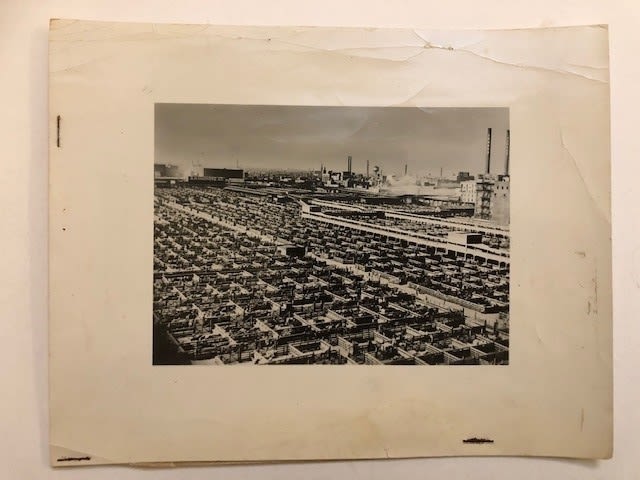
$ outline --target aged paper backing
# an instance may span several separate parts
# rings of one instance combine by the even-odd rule
[[[611,279],[608,45],[606,27],[596,26],[532,30],[444,32],[416,30],[267,27],[229,27],[111,23],[53,20],[50,37],[50,439],[52,465],[225,461],[256,461],[472,455],[521,455],[605,458],[612,454]],[[511,127],[511,300],[510,365],[503,367],[347,367],[313,366],[188,368],[151,366],[154,106],[155,102],[438,107],[509,106]],[[469,437],[487,438],[493,443],[462,443]]]

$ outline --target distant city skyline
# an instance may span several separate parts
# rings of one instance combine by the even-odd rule
[[[385,175],[403,176],[406,163],[408,174],[414,176],[439,175],[441,168],[445,177],[466,170],[472,175],[485,171],[487,128],[492,128],[492,150],[491,173],[504,173],[506,153],[506,132],[509,127],[509,108],[334,107],[176,104],[155,104],[155,163],[178,165],[186,175],[196,167],[243,168],[247,170],[319,170],[322,164],[329,170],[342,171],[347,169],[347,156],[352,155],[354,173],[365,173],[368,159],[371,173],[377,164]]]

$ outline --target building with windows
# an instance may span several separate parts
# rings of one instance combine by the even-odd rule
[[[460,183],[460,198],[461,202],[466,203],[474,203],[475,205],[476,199],[476,180],[467,180]]]
[[[468,172],[464,172],[462,171],[457,174],[456,180],[458,183],[475,179],[473,178],[475,177]]]
[[[510,222],[510,177],[507,175],[502,175],[498,177],[493,186],[490,203],[491,219],[497,223],[504,225],[508,225]]]
[[[233,179],[240,180],[244,179],[244,169],[214,168],[204,168],[203,176],[208,177],[217,177],[225,179]]]
[[[475,215],[476,217],[484,219],[491,219],[491,202],[495,180],[491,175],[487,174],[485,175],[481,175],[476,181],[475,190],[476,188]]]

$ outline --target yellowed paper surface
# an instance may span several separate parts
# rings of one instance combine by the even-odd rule
[[[415,30],[127,24],[57,20],[50,25],[50,441],[52,466],[105,463],[226,462],[472,455],[516,455],[607,458],[612,448],[611,289],[608,44],[606,27],[596,26],[532,30],[448,32]],[[152,366],[151,358],[153,223],[154,104],[158,103],[467,107],[509,107],[511,138],[511,247],[510,360],[508,366],[412,367],[341,366],[217,367]],[[481,444],[463,442],[471,437],[492,440]]]

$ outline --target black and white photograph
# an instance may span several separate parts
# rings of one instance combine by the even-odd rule
[[[530,456],[591,459],[611,458],[613,445],[612,267],[609,36],[606,26],[445,30],[416,27],[252,25],[108,22],[61,19],[50,23],[48,147],[48,340],[49,464],[58,467],[120,463],[140,467],[308,462],[436,457]]]
[[[158,365],[279,365],[302,364],[343,365],[508,365],[509,353],[509,199],[509,112],[507,108],[449,108],[155,104],[153,328],[153,364]]]

